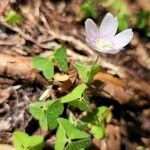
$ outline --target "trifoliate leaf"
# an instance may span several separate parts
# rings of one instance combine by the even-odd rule
[[[100,66],[93,64],[82,62],[77,62],[75,65],[75,67],[77,70],[83,82],[87,83],[88,84],[89,84],[93,81],[93,77],[100,71]]]
[[[29,137],[26,133],[18,131],[16,131],[13,133],[13,137],[11,138],[13,138],[13,142],[16,149],[17,150],[22,150],[28,146],[28,141],[29,143],[28,139]]]
[[[77,141],[71,142],[66,146],[65,150],[79,150],[88,148],[90,146],[91,142],[90,138],[85,138],[87,139],[82,139]]]
[[[49,129],[53,129],[56,128],[57,124],[58,124],[57,120],[58,116],[60,116],[63,112],[64,108],[62,102],[61,104],[60,100],[54,100],[56,101],[52,100],[48,102],[51,102],[49,103],[47,102],[48,107],[47,108],[47,117],[48,127]]]
[[[42,129],[47,131],[48,129],[52,129],[56,128],[57,124],[58,124],[57,119],[62,113],[64,108],[63,109],[63,104],[59,101],[61,100],[49,100],[51,101],[43,102],[39,102],[31,103],[29,106],[29,110],[33,117],[38,120],[40,125]]]
[[[16,150],[42,150],[43,148],[44,142],[44,138],[40,136],[36,135],[37,136],[30,136],[27,134],[23,132],[19,131],[15,131],[13,134],[13,142]]]
[[[84,93],[82,97],[73,101],[69,102],[70,105],[78,108],[83,111],[92,112],[92,110],[90,106],[89,99],[87,95],[87,94]]]
[[[84,121],[78,120],[76,119],[72,112],[69,113],[69,118],[68,118],[70,123],[74,125],[73,126],[80,130],[82,130],[86,128],[87,127],[87,123],[83,122]]]
[[[40,121],[39,122],[41,128],[46,131],[48,130],[48,126],[46,113],[45,110],[47,110],[47,107],[46,107],[44,102],[33,102],[35,103],[31,103],[29,106],[29,111],[34,118]]]
[[[87,133],[76,128],[66,119],[60,118],[58,119],[57,119],[59,124],[64,130],[68,138],[72,140],[73,139],[80,139],[89,138],[90,137],[88,133],[87,135]]]
[[[36,56],[32,58],[32,63],[34,68],[38,70],[43,72],[43,74],[45,77],[45,78],[50,80],[53,76],[54,74],[54,68],[52,60],[52,58],[46,57],[46,58],[38,56]]]
[[[73,101],[78,99],[81,98],[81,95],[82,97],[84,90],[85,92],[86,86],[83,82],[83,84],[78,85],[75,89],[65,96],[61,98],[61,102],[64,103]]]
[[[59,126],[56,134],[56,141],[55,146],[55,150],[64,150],[65,145],[68,141],[68,139],[67,139],[65,131],[62,126]]]
[[[64,70],[65,74],[68,70],[67,57],[66,48],[67,47],[63,46],[59,48],[58,48],[54,54],[54,59],[57,63],[59,68],[62,69],[63,72]]]
[[[11,25],[14,25],[21,24],[22,18],[22,16],[18,13],[15,11],[11,9],[6,13],[6,14],[5,18],[4,18],[7,23]]]
[[[37,136],[33,136],[29,137],[29,146],[30,148],[28,149],[33,150],[42,150],[43,148],[44,142],[44,138],[42,136],[36,135]]]
[[[112,114],[109,108],[105,106],[101,106],[97,108],[94,112],[95,113],[89,113],[84,119],[83,117],[83,121],[87,123],[89,128],[90,128],[90,131],[89,132],[96,138],[102,138],[106,137],[106,123],[110,122],[112,118]]]
[[[55,148],[57,150],[78,150],[86,148],[90,145],[91,142],[89,134],[74,127],[67,119],[66,119],[61,118],[57,119],[59,123],[59,127],[57,131],[56,137],[56,141]]]

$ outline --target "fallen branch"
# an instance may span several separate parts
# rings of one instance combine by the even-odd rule
[[[37,83],[42,85],[46,85],[49,83],[34,69],[33,69],[31,61],[31,58],[27,57],[14,56],[10,56],[5,54],[0,54],[0,75],[7,76],[12,78],[16,80],[18,79],[25,80],[26,82],[30,81],[28,82],[37,82]]]

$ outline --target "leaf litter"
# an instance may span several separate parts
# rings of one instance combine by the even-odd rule
[[[63,1],[57,2],[43,0],[31,1],[26,0],[24,3],[20,2],[13,2],[7,1],[2,6],[2,1],[0,7],[0,24],[1,28],[0,35],[0,74],[2,78],[0,88],[0,118],[1,124],[5,125],[5,129],[1,128],[0,131],[0,143],[12,144],[11,138],[13,130],[19,129],[33,135],[41,131],[50,142],[54,135],[49,135],[49,136],[39,129],[37,122],[33,119],[31,117],[27,111],[29,104],[39,98],[41,94],[47,89],[47,84],[52,83],[52,90],[48,98],[57,98],[64,95],[73,89],[80,81],[77,75],[76,70],[72,69],[71,62],[77,60],[85,60],[87,61],[95,59],[96,54],[85,44],[83,25],[77,22],[76,21],[77,14],[75,8],[71,7],[80,5],[75,1],[67,2]],[[149,94],[150,88],[149,79],[150,75],[148,62],[149,62],[148,44],[147,40],[143,41],[139,32],[138,34],[126,51],[124,51],[114,56],[103,54],[100,57],[100,62],[103,71],[96,76],[93,86],[91,88],[91,97],[96,107],[103,104],[114,107],[113,111],[114,117],[111,124],[107,126],[108,133],[110,137],[105,141],[93,140],[93,147],[97,147],[99,149],[105,149],[106,147],[111,150],[112,143],[118,150],[123,144],[130,149],[143,145],[149,146],[149,117],[148,113],[149,107]],[[58,74],[55,75],[54,82],[46,81],[43,76],[36,71],[30,65],[30,57],[48,52],[47,56],[53,51],[63,44],[67,45],[67,52],[69,56],[69,78],[56,69]],[[18,11],[23,18],[20,25],[9,24],[4,21],[5,12],[9,7]],[[77,112],[76,117],[82,116],[81,112]],[[118,140],[113,140],[115,135]],[[143,8],[143,4],[138,6]],[[138,141],[136,137],[140,138]]]

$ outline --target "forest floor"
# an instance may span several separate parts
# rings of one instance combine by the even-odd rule
[[[90,61],[96,58],[96,53],[85,43],[85,36],[84,21],[79,21],[77,11],[81,1],[72,0],[67,2],[63,1],[31,0],[26,0],[13,3],[5,1],[6,4],[0,5],[0,88],[0,150],[2,144],[12,144],[12,133],[17,129],[24,131],[31,135],[40,134],[46,137],[48,142],[53,146],[55,139],[55,135],[49,135],[45,132],[40,130],[37,122],[30,115],[28,111],[28,105],[35,100],[39,98],[42,93],[48,88],[50,83],[43,77],[41,73],[37,72],[32,66],[31,58],[36,55],[47,56],[63,44],[67,46],[67,53],[69,57],[69,80],[60,83],[56,78],[51,84],[52,88],[47,98],[59,97],[64,95],[79,83],[79,78],[74,68],[72,68],[72,62],[79,60]],[[131,42],[125,49],[116,55],[104,54],[100,55],[99,63],[101,67],[101,71],[94,77],[93,85],[96,85],[96,90],[91,90],[92,107],[97,107],[103,105],[112,106],[113,118],[110,124],[107,125],[108,139],[100,140],[93,139],[93,149],[112,150],[126,149],[127,150],[134,150],[140,146],[150,148],[150,65],[150,43],[148,38],[143,38],[142,32],[134,27],[134,38]],[[13,8],[21,13],[24,19],[21,25],[15,26],[9,24],[4,21],[3,16],[4,11],[9,8]],[[108,10],[101,7],[100,8],[101,14],[97,21],[98,24],[100,20]],[[140,10],[141,4],[134,6],[133,3],[130,7]]]

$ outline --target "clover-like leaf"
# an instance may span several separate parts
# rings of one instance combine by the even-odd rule
[[[68,94],[65,96],[61,98],[61,102],[64,103],[70,102],[75,100],[81,98],[81,97],[83,94],[87,86],[83,83],[84,84],[81,84],[79,85]]]
[[[29,139],[29,144],[30,150],[42,150],[43,148],[44,142],[44,138],[41,136],[38,135],[34,136],[30,136]]]
[[[55,149],[58,150],[64,150],[65,145],[68,141],[68,139],[67,139],[65,131],[62,126],[59,126],[56,134],[56,138]]]
[[[51,101],[43,102],[39,102],[31,103],[29,106],[29,110],[33,117],[38,120],[40,125],[42,129],[47,131],[48,129],[52,129],[56,128],[57,124],[58,124],[57,119],[62,113],[64,108],[62,102],[61,104],[60,100],[49,100]]]
[[[49,129],[53,129],[56,128],[57,124],[58,124],[57,119],[63,112],[64,108],[62,102],[61,104],[60,100],[52,100],[48,102],[47,103],[48,107],[47,108],[47,117],[48,127]]]
[[[46,112],[45,110],[47,109],[44,102],[33,102],[35,103],[31,103],[29,106],[29,111],[33,117],[39,121],[40,126],[42,129],[47,131],[48,130],[48,126]]]
[[[83,93],[82,97],[80,97],[80,98],[73,101],[69,102],[70,105],[78,108],[83,111],[92,112],[92,110],[90,106],[89,99],[86,93]]]
[[[88,138],[91,136],[85,132],[78,129],[73,126],[67,119],[59,118],[57,119],[60,126],[62,126],[65,131],[66,135],[70,138],[68,139],[81,139]]]
[[[55,149],[58,150],[64,150],[64,149],[68,150],[72,150],[77,149],[75,150],[86,148],[90,145],[91,142],[89,134],[74,127],[67,119],[66,119],[61,118],[57,119],[59,123],[59,127],[57,131],[56,140]]]
[[[71,112],[69,114],[69,118],[68,118],[70,123],[74,125],[73,126],[80,130],[82,130],[86,128],[87,127],[87,123],[84,122],[80,120],[75,118],[74,114]]]
[[[109,108],[105,106],[101,106],[97,108],[93,113],[89,113],[84,119],[83,117],[83,121],[87,123],[88,124],[88,128],[90,128],[89,132],[96,138],[102,138],[106,137],[106,123],[109,123],[110,122],[112,118],[112,114]]]
[[[87,139],[82,139],[77,141],[71,142],[66,146],[65,150],[82,150],[88,148],[91,143],[91,142],[90,138],[85,138]]]
[[[13,134],[13,142],[16,150],[42,150],[44,145],[44,138],[40,136],[36,135],[34,136],[30,136],[27,134],[23,132],[19,131],[15,131]]]
[[[53,77],[54,73],[54,68],[52,60],[52,58],[47,57],[43,58],[45,57],[36,56],[32,58],[32,63],[34,68],[40,71],[42,71],[42,72],[46,79],[50,79],[49,80]]]
[[[100,70],[100,66],[99,66],[95,64],[88,63],[82,62],[77,62],[75,65],[75,67],[77,70],[83,82],[88,83],[86,84],[90,84],[93,80],[93,78]]]
[[[63,72],[64,70],[65,74],[68,70],[67,57],[66,48],[67,47],[63,46],[59,48],[58,48],[54,54],[54,59],[57,63],[59,68],[62,69]]]
[[[13,140],[13,143],[16,149],[19,150],[23,150],[23,148],[28,146],[28,139],[29,137],[26,133],[18,131],[15,131],[13,134],[13,138],[12,136]]]

